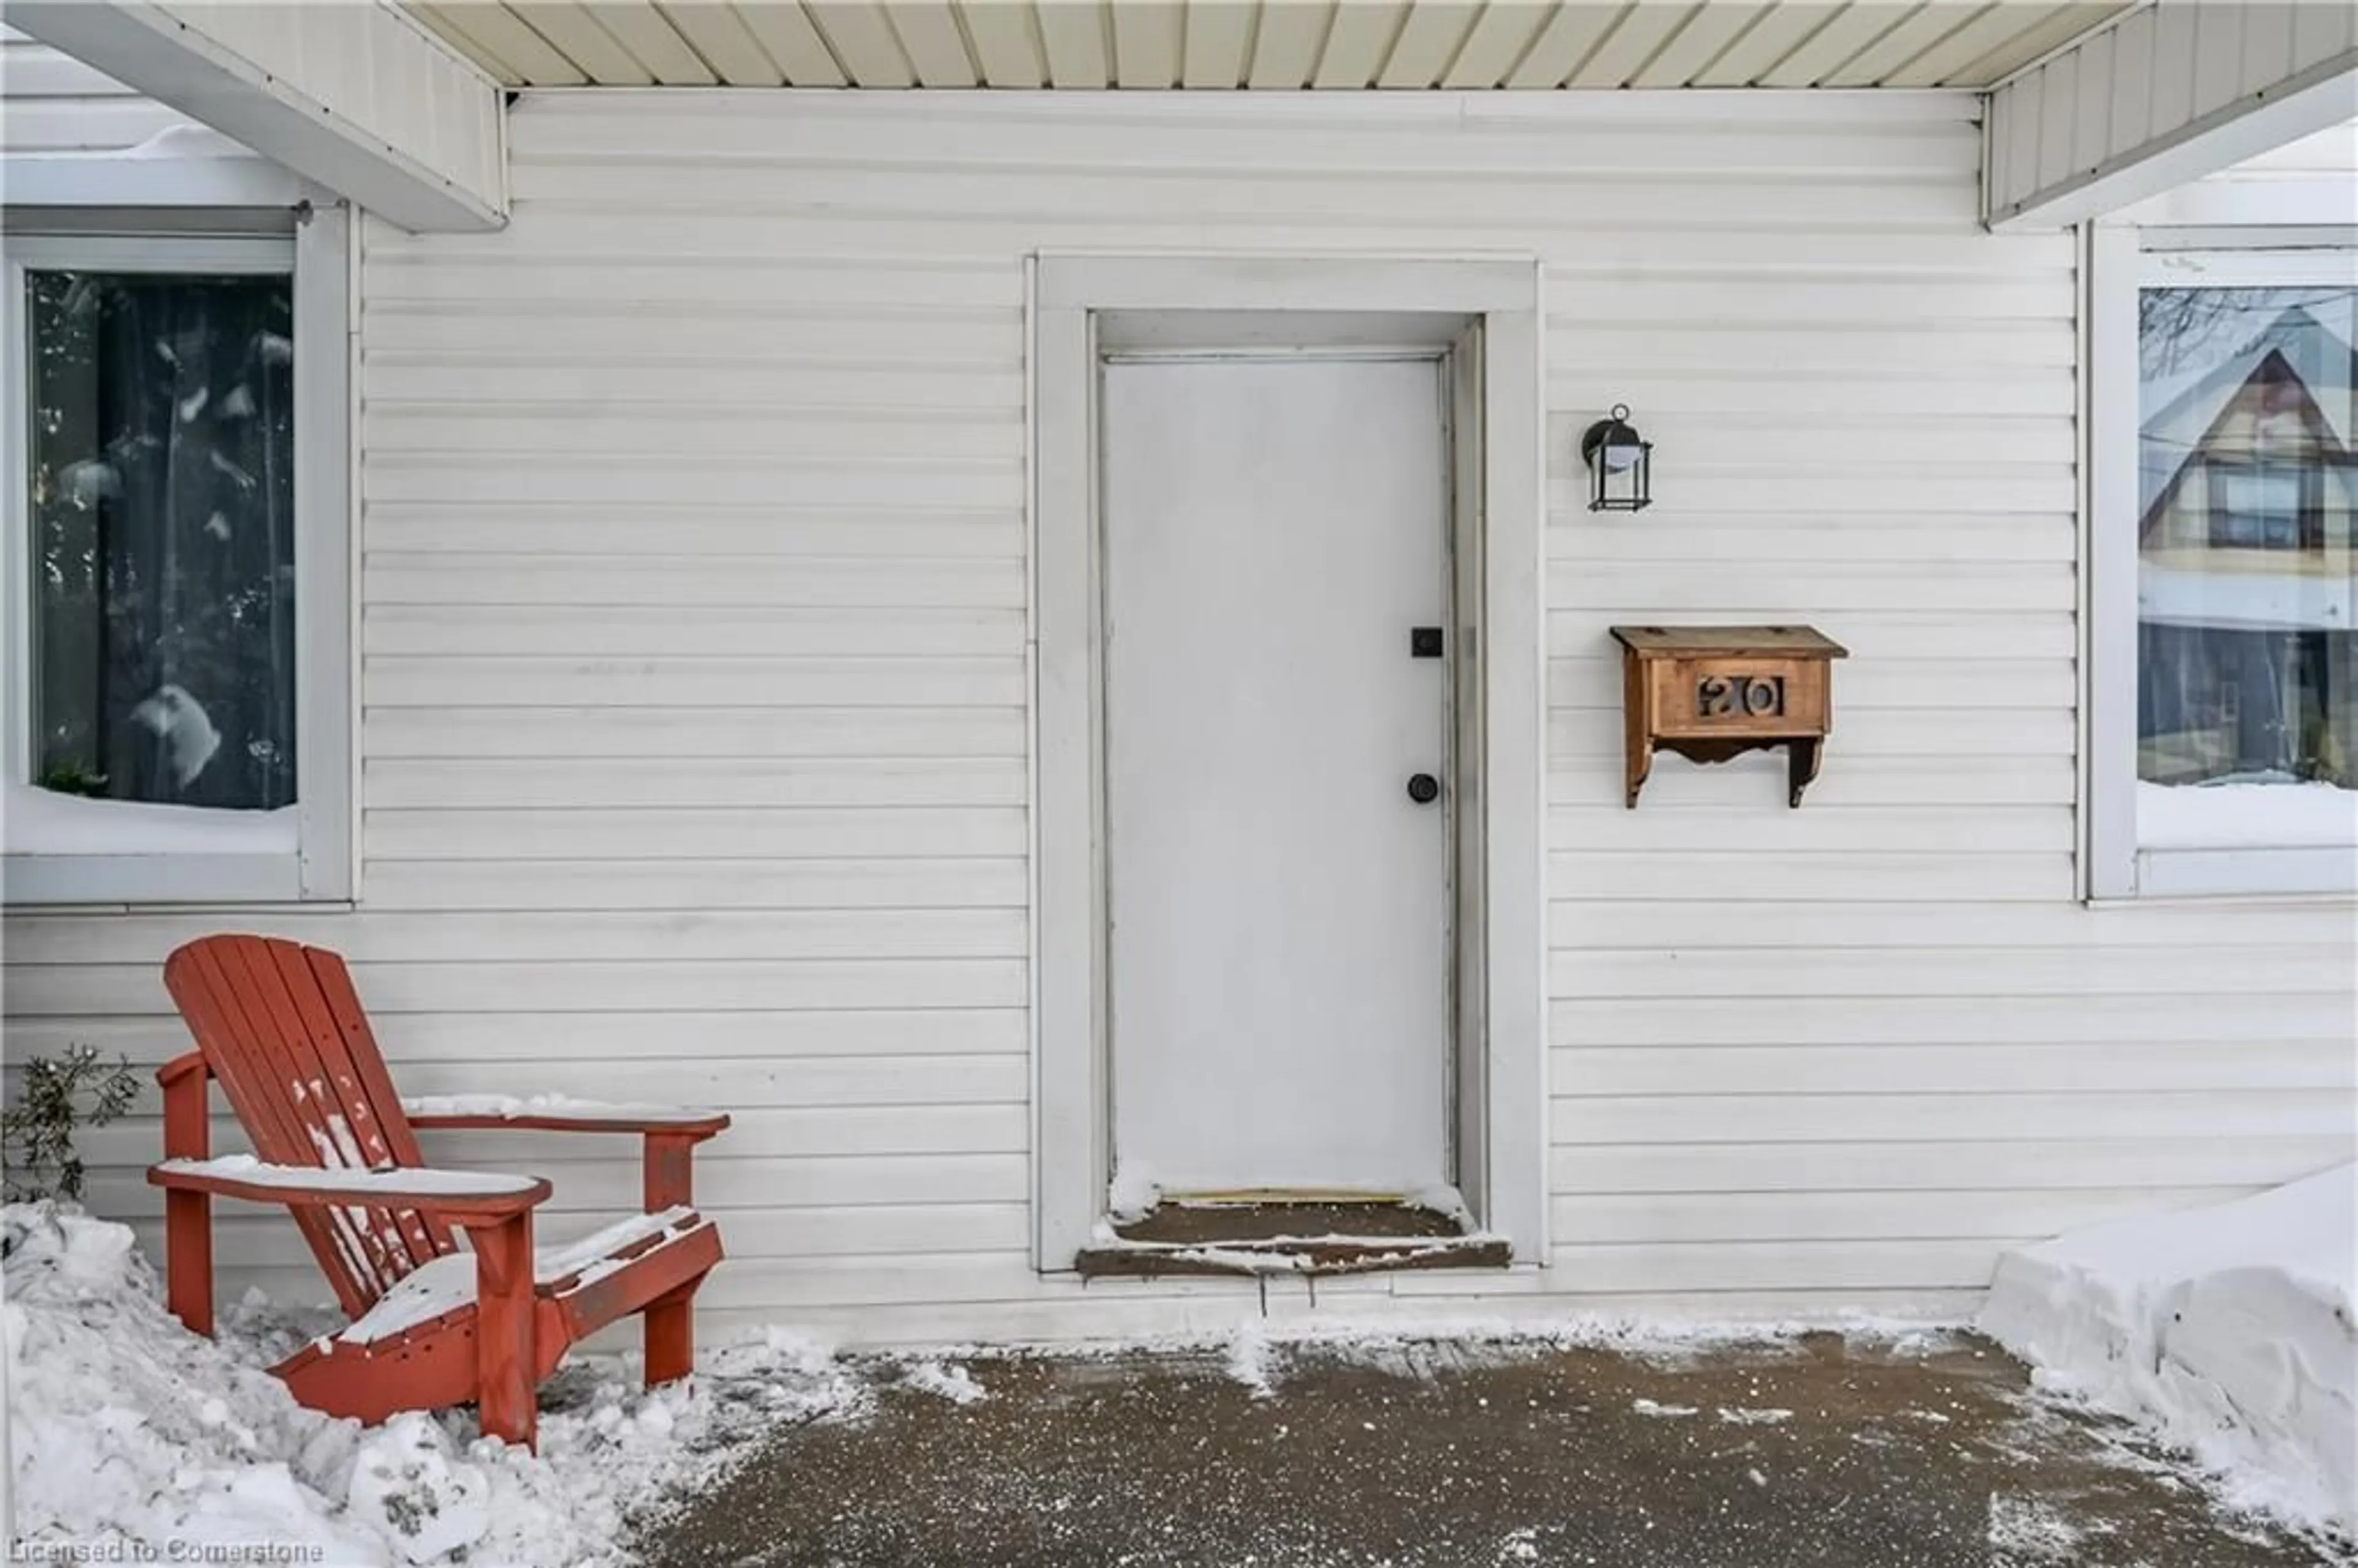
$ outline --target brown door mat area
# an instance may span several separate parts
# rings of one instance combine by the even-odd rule
[[[1510,1257],[1505,1238],[1466,1229],[1461,1217],[1398,1201],[1267,1201],[1254,1202],[1163,1202],[1138,1218],[1111,1222],[1099,1242],[1081,1251],[1076,1264],[1085,1277],[1226,1274],[1325,1275],[1407,1269],[1506,1267]]]

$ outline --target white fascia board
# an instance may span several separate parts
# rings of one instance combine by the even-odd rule
[[[2227,0],[2193,0],[2142,9],[1997,88],[1986,99],[1984,182],[1985,223],[1998,233],[2058,229],[2113,215],[2288,144],[2358,119],[2358,52],[2347,23],[2318,27],[2302,19],[2302,7],[2234,5]],[[2252,58],[2263,49],[2284,62],[2259,80],[2221,81],[2217,61]],[[2290,16],[2289,37],[2257,32],[2272,25],[2284,28]],[[2337,8],[2317,7],[2330,20]]]
[[[324,69],[309,85],[301,78],[299,52],[266,66],[203,29],[210,19],[205,6],[140,4],[128,0],[23,0],[8,7],[11,25],[146,95],[170,106],[361,207],[412,232],[482,232],[504,225],[504,99],[497,84],[437,49],[387,5],[380,37],[358,44],[362,72],[396,73],[401,62],[375,58],[400,49],[435,51],[425,64],[438,70],[437,105],[409,106],[390,117],[411,130],[410,146],[353,117],[366,106],[332,103]],[[490,144],[453,157],[446,148],[453,139]]]

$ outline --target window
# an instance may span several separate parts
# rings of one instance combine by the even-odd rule
[[[2358,459],[2353,459],[2357,287],[2346,251],[2136,251],[2099,234],[2095,333],[2094,736],[2091,890],[2100,895],[2336,892],[2358,887]]]
[[[2202,464],[2210,521],[2208,542],[2212,548],[2320,549],[2323,540],[2323,466],[2279,458],[2255,457],[2244,461],[2212,454]]]
[[[5,254],[9,400],[6,778],[0,811],[9,903],[293,899],[349,893],[345,431],[344,220],[336,212],[310,215],[294,233],[210,237],[9,235]]]

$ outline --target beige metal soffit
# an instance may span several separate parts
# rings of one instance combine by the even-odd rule
[[[2128,0],[406,0],[408,11],[503,83],[519,87],[677,86],[1187,90],[1519,89],[1892,87],[1985,89],[2132,7]]]

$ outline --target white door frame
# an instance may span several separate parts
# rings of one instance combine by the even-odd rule
[[[1033,681],[1031,789],[1034,1263],[1044,1271],[1069,1271],[1102,1214],[1110,1170],[1102,704],[1102,588],[1098,384],[1109,332],[1185,333],[1190,320],[1226,339],[1241,320],[1293,311],[1325,335],[1366,330],[1391,337],[1401,318],[1421,319],[1445,333],[1473,329],[1480,375],[1479,505],[1457,554],[1463,600],[1476,614],[1476,713],[1461,712],[1460,794],[1474,864],[1459,863],[1479,908],[1460,907],[1460,987],[1477,992],[1459,1016],[1478,1022],[1476,1037],[1457,1042],[1463,1072],[1456,1141],[1459,1182],[1485,1228],[1508,1239],[1519,1264],[1546,1260],[1544,460],[1539,264],[1531,258],[1405,258],[1041,254],[1030,265],[1032,469],[1029,627]]]

